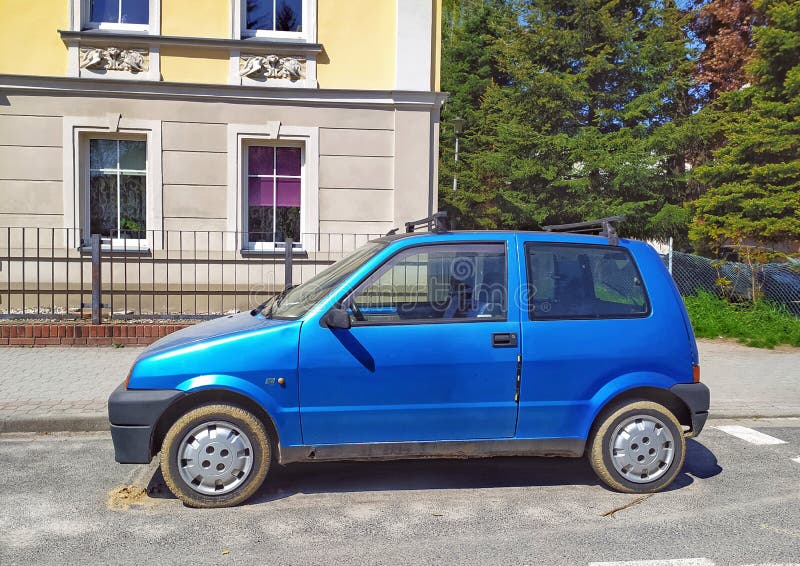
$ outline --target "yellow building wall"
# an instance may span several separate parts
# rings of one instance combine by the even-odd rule
[[[324,46],[324,51],[318,58],[317,74],[320,88],[362,89],[371,90],[390,90],[394,88],[395,78],[396,14],[396,0],[318,0],[318,14],[317,33],[319,42]]]
[[[225,50],[197,48],[198,47],[161,46],[161,74],[164,82],[178,82],[212,84],[224,84],[228,83],[229,65],[229,52]]]
[[[396,2],[403,0],[317,0],[317,41],[325,47],[317,61],[318,82],[321,88],[392,90],[395,84]],[[67,48],[59,37],[58,29],[70,29],[70,0],[0,0],[0,73],[48,76],[65,76],[67,69]],[[230,38],[231,2],[227,0],[161,0],[161,35],[218,38]],[[161,73],[164,81],[215,84],[227,84],[229,69],[229,54],[227,50],[161,45]],[[431,53],[433,61],[431,83],[439,90],[441,0],[432,0],[434,13],[434,38]]]
[[[442,0],[434,0],[433,5],[434,12],[433,15],[432,46],[432,87],[434,91],[440,91],[441,59],[442,27]]]
[[[216,38],[230,38],[231,30],[231,2],[227,0],[162,0],[161,9],[161,34],[167,36],[178,36]]]
[[[58,35],[58,29],[69,29],[69,0],[0,0],[0,74],[14,74],[56,76],[65,76],[67,67],[67,48]]]

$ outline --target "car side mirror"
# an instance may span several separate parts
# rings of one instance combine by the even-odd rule
[[[343,309],[336,307],[332,307],[320,320],[320,325],[332,329],[351,329],[351,322],[350,315]]]

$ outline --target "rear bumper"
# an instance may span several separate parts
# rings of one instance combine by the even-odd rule
[[[128,390],[123,382],[111,395],[108,402],[108,409],[111,433],[115,451],[115,460],[120,463],[149,463],[153,455],[152,446],[153,433],[161,416],[170,405],[186,394],[182,391],[170,390]]]
[[[680,398],[688,407],[691,420],[691,430],[689,436],[693,437],[698,435],[702,430],[708,418],[710,403],[710,392],[707,386],[701,383],[691,383],[689,384],[677,384],[670,388],[670,391]]]

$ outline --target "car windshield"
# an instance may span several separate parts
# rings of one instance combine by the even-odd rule
[[[387,242],[370,242],[351,254],[341,259],[306,282],[289,290],[275,301],[270,310],[271,317],[276,318],[294,319],[302,316],[343,281],[372,257],[380,250],[386,247]]]

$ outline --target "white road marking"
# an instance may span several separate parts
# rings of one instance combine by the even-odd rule
[[[800,456],[797,457],[793,458],[792,457],[792,461],[797,462],[795,463],[800,463]]]
[[[588,566],[715,566],[714,561],[704,558],[686,558],[684,559],[650,560],[626,561],[604,562],[592,562]]]
[[[714,561],[704,558],[687,558],[685,559],[649,560],[625,561],[599,562],[592,562],[588,566],[715,566]],[[763,563],[759,564],[750,564],[744,566],[800,566],[800,564],[794,563]]]
[[[720,426],[714,427],[726,433],[756,445],[770,445],[785,444],[786,442],[753,429],[737,425],[724,425]]]

